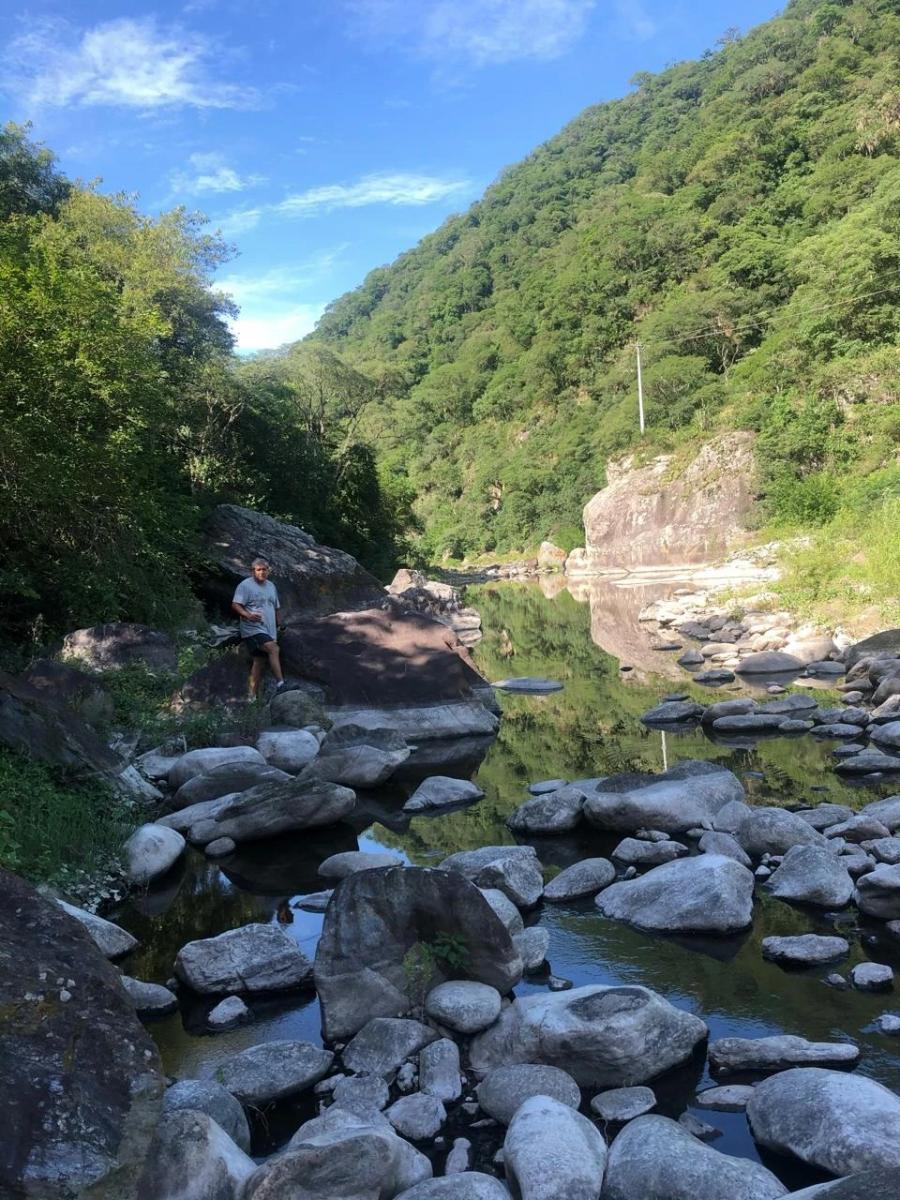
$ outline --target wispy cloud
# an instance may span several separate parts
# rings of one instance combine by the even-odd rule
[[[273,349],[301,339],[313,331],[326,306],[325,302],[300,305],[261,313],[257,315],[241,315],[230,322],[237,352],[244,354],[265,349]]]
[[[646,40],[654,36],[658,31],[658,25],[648,13],[642,0],[615,0],[615,10],[619,23],[624,29],[628,36],[638,40]]]
[[[288,216],[308,216],[320,211],[327,211],[339,208],[354,208],[380,204],[399,206],[418,206],[431,204],[467,192],[471,185],[465,180],[435,177],[421,174],[399,172],[370,174],[351,184],[336,184],[317,187],[290,196],[275,206],[277,211]]]
[[[304,262],[250,275],[232,274],[217,280],[216,288],[231,295],[240,308],[240,314],[230,322],[234,333],[238,352],[245,353],[276,347],[301,338],[313,330],[325,307],[325,301],[308,299],[309,292],[314,296],[330,293],[328,282],[334,266],[348,247],[342,244],[325,250]]]
[[[443,64],[449,61],[482,67],[528,59],[549,60],[563,55],[581,35],[596,0],[417,0],[344,0],[351,19],[351,31],[368,41],[398,46],[420,57],[436,60]]]
[[[243,108],[256,106],[260,97],[255,89],[240,87],[218,78],[213,67],[218,56],[214,42],[198,33],[174,27],[162,30],[151,18],[121,18],[82,31],[61,19],[39,23],[10,44],[3,66],[3,83],[33,108],[44,106],[115,106],[146,110],[183,106],[203,108]]]
[[[188,161],[190,169],[174,171],[169,178],[174,191],[191,194],[240,192],[266,182],[266,176],[254,174],[241,175],[229,165],[223,155],[214,152],[191,154]]]

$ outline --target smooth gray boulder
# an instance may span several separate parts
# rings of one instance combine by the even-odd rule
[[[630,1121],[651,1111],[656,1106],[656,1096],[652,1089],[642,1086],[638,1087],[612,1089],[601,1093],[593,1097],[590,1103],[591,1111],[602,1120],[609,1123],[622,1123]]]
[[[642,1084],[674,1066],[686,1062],[707,1035],[707,1026],[697,1017],[677,1009],[656,993],[644,987],[592,985],[559,992],[542,993],[520,997],[502,1011],[497,1023],[471,1040],[469,1065],[481,1077],[496,1067],[520,1063],[545,1064],[565,1070],[582,1086],[620,1086]]]
[[[512,831],[528,834],[551,834],[571,831],[581,823],[586,795],[581,789],[570,785],[549,793],[542,793],[531,797],[512,812],[506,821]]]
[[[755,1139],[761,1144],[780,1153],[792,1154],[809,1164],[837,1175],[846,1175],[872,1168],[900,1168],[900,1097],[875,1081],[862,1076],[817,1068],[795,1068],[771,1076],[756,1087],[747,1106],[747,1116]]]
[[[411,981],[408,967],[410,950],[418,945],[433,964],[434,977],[420,982],[424,988],[442,982],[452,974],[487,984],[504,995],[521,980],[522,962],[509,933],[475,885],[458,873],[427,868],[401,867],[359,872],[339,882],[328,906],[316,953],[315,980],[322,1010],[323,1026],[327,1040],[339,1040],[355,1034],[373,1016],[399,1016],[421,1001],[418,995],[410,995]],[[433,950],[445,942],[457,948],[464,957],[464,969],[453,970]]]
[[[209,1013],[207,1019],[207,1024],[210,1029],[217,1032],[227,1030],[252,1020],[252,1014],[242,999],[237,996],[228,996],[217,1004]]]
[[[313,734],[302,729],[291,729],[287,730],[269,730],[262,732],[257,739],[256,748],[269,765],[291,774],[296,774],[301,771],[316,758],[319,752],[319,741]]]
[[[525,972],[535,972],[540,968],[546,959],[550,943],[550,933],[548,929],[538,926],[532,926],[524,929],[521,933],[513,935],[514,944],[522,958]]]
[[[427,1180],[397,1196],[395,1200],[510,1200],[510,1193],[497,1178],[478,1172],[465,1171]]]
[[[138,1016],[148,1017],[168,1015],[178,1009],[178,1000],[174,993],[162,985],[142,981],[123,975],[121,979],[122,984],[128,994]]]
[[[139,945],[137,939],[119,926],[85,910],[58,899],[56,902],[61,909],[76,920],[84,927],[94,943],[107,958],[114,959],[119,958]]]
[[[614,881],[616,873],[615,866],[606,858],[592,858],[583,860],[563,870],[544,888],[544,900],[557,903],[596,893]]]
[[[320,863],[317,872],[322,877],[332,879],[342,879],[361,870],[368,870],[405,865],[399,855],[388,852],[345,851],[330,856]]]
[[[813,808],[798,810],[794,815],[804,820],[814,828],[820,832],[838,823],[848,820],[853,814],[852,810],[844,805],[829,803],[824,803]]]
[[[560,1103],[577,1110],[581,1102],[580,1088],[570,1074],[556,1067],[547,1065],[522,1063],[499,1067],[488,1072],[476,1089],[478,1103],[483,1111],[504,1125],[508,1125],[517,1111],[526,1100],[538,1095],[551,1097]]]
[[[748,868],[752,865],[749,857],[743,850],[735,838],[730,834],[713,830],[704,833],[700,839],[698,845],[699,852],[717,854],[731,858]]]
[[[204,1113],[217,1123],[244,1152],[250,1154],[251,1138],[249,1124],[242,1105],[233,1094],[214,1081],[190,1079],[176,1082],[166,1090],[163,1100],[163,1112],[190,1110]]]
[[[816,1185],[791,1194],[790,1200],[892,1200],[896,1196],[900,1196],[900,1168],[876,1168],[856,1173],[841,1179]]]
[[[733,801],[744,801],[744,787],[733,773],[712,763],[688,760],[659,775],[632,773],[614,775],[602,781],[595,792],[588,795],[584,808],[586,818],[599,829],[632,834],[639,828],[656,828],[671,834],[709,825],[721,807]]]
[[[894,795],[878,801],[871,802],[862,809],[860,815],[870,815],[874,817],[887,827],[892,833],[900,829],[900,795]]]
[[[386,1110],[385,1115],[400,1135],[412,1141],[423,1141],[436,1135],[446,1119],[446,1111],[442,1102],[434,1096],[418,1092],[400,1098]]]
[[[803,1038],[791,1035],[776,1035],[760,1038],[728,1037],[711,1042],[709,1048],[710,1069],[716,1076],[739,1072],[772,1072],[800,1066],[849,1067],[856,1065],[860,1058],[860,1048],[850,1043],[811,1042]]]
[[[743,801],[733,801],[724,805],[713,818],[711,823],[713,831],[727,833],[734,836],[741,825],[751,812],[751,807]]]
[[[606,1144],[594,1124],[571,1108],[548,1096],[534,1096],[523,1103],[510,1122],[503,1145],[504,1167],[507,1177],[522,1200],[558,1200],[563,1196],[568,1200],[598,1200],[607,1158]]]
[[[789,936],[772,936],[762,939],[762,955],[764,959],[792,966],[810,966],[833,962],[845,957],[849,954],[850,948],[849,942],[842,937],[809,934]]]
[[[346,723],[332,728],[323,742],[314,769],[321,778],[350,787],[377,787],[393,775],[397,768],[409,758],[412,750],[404,738],[395,730],[387,728],[376,729]]]
[[[850,975],[852,986],[859,990],[874,992],[885,992],[893,989],[894,975],[893,969],[885,964],[870,962],[865,962],[855,965],[851,970]]]
[[[332,1053],[307,1042],[294,1040],[278,1040],[254,1046],[217,1065],[213,1078],[245,1105],[262,1105],[301,1092],[324,1077],[331,1067],[334,1057]]]
[[[361,1074],[362,1075],[347,1076],[339,1080],[332,1092],[333,1103],[360,1115],[381,1111],[387,1106],[389,1099],[389,1086],[380,1076]]]
[[[752,1085],[738,1084],[727,1084],[708,1088],[698,1093],[696,1097],[696,1102],[699,1107],[716,1111],[735,1112],[743,1111],[750,1099],[754,1090]]]
[[[854,892],[853,880],[840,858],[827,848],[808,845],[795,845],[788,850],[781,863],[764,885],[771,894],[781,899],[829,908],[842,908],[850,902]]]
[[[138,1189],[138,1197],[163,1197],[167,1200],[240,1200],[244,1184],[254,1172],[256,1164],[232,1139],[224,1129],[206,1113],[198,1110],[173,1110],[164,1113],[158,1126]]]
[[[205,774],[224,764],[254,764],[261,769],[266,767],[266,761],[256,748],[244,746],[234,747],[209,747],[191,751],[177,758],[168,775],[169,786],[176,792],[189,780],[198,775]]]
[[[900,919],[900,865],[896,866],[881,866],[861,876],[857,882],[857,906],[862,913],[888,921]]]
[[[471,781],[447,776],[431,776],[423,781],[403,806],[403,811],[409,813],[440,809],[471,803],[484,797],[484,792]]]
[[[641,722],[647,724],[667,724],[695,720],[701,717],[704,711],[703,706],[693,701],[666,701],[644,712],[640,718]]]
[[[702,721],[703,725],[710,725],[720,718],[752,713],[757,710],[757,702],[751,698],[737,698],[731,700],[716,702],[708,706],[703,712]]]
[[[355,793],[350,789],[321,780],[314,772],[305,772],[287,781],[259,784],[243,792],[211,802],[203,817],[193,821],[186,835],[191,842],[205,844],[223,837],[230,837],[236,842],[259,840],[287,832],[294,832],[336,824],[351,813],[356,803]],[[184,813],[197,813],[197,807],[193,807]]]
[[[688,848],[681,843],[672,840],[648,841],[629,837],[622,840],[612,851],[613,858],[627,865],[646,866],[660,865],[688,855]]]
[[[482,888],[498,888],[519,908],[528,908],[537,903],[543,892],[543,877],[540,863],[533,848],[529,846],[493,846],[470,851],[458,852],[441,861],[440,870],[460,873]]]
[[[735,669],[738,674],[776,674],[799,673],[804,665],[800,660],[792,655],[779,651],[759,651],[745,656]]]
[[[736,839],[747,854],[753,859],[759,859],[765,854],[786,854],[791,847],[800,845],[827,846],[827,840],[807,822],[784,809],[777,807],[751,807],[749,814],[735,832]]]
[[[862,843],[862,849],[873,856],[879,864],[894,865],[900,864],[900,837],[890,836],[875,839]]]
[[[758,1163],[724,1154],[700,1141],[675,1121],[662,1116],[648,1115],[633,1120],[617,1135],[610,1148],[601,1200],[774,1200],[787,1194],[787,1188],[767,1169]]]
[[[350,1071],[378,1076],[390,1080],[404,1061],[419,1052],[423,1047],[437,1039],[438,1035],[433,1029],[416,1020],[378,1017],[370,1020],[353,1038],[346,1047],[343,1053],[344,1066]]]
[[[190,942],[179,951],[175,964],[175,972],[179,979],[201,994],[289,990],[310,985],[312,981],[312,965],[292,938],[277,926],[255,923],[228,931],[215,937]]]
[[[124,844],[123,853],[125,872],[130,882],[137,886],[146,886],[154,879],[166,873],[184,852],[186,845],[184,837],[174,830],[158,824],[144,824],[137,828]]]
[[[192,777],[178,789],[172,800],[172,807],[177,810],[246,790],[261,783],[284,782],[291,777],[285,772],[257,761],[228,761],[220,764]]]
[[[425,1011],[431,1019],[457,1033],[468,1034],[477,1033],[491,1025],[499,1016],[501,1008],[501,995],[496,989],[485,984],[467,980],[453,980],[439,985],[428,993],[425,1000]]]
[[[850,818],[846,821],[829,827],[825,832],[825,836],[830,839],[841,838],[847,843],[859,844],[866,841],[890,836],[890,830],[871,813],[861,813]]]
[[[447,1038],[441,1038],[426,1046],[419,1052],[419,1087],[421,1092],[433,1096],[446,1103],[456,1100],[461,1095],[460,1056],[456,1043]]]
[[[893,721],[882,724],[878,724],[871,730],[870,737],[873,742],[889,751],[895,751],[900,750],[900,721]]]
[[[509,933],[513,940],[513,945],[521,958],[521,952],[516,940],[524,933],[524,924],[521,914],[516,906],[503,892],[496,888],[479,888],[480,892]]]
[[[638,878],[613,884],[598,895],[595,902],[605,916],[627,922],[641,929],[653,931],[730,933],[749,927],[752,919],[754,876],[748,869],[732,859],[712,853],[674,861],[655,868]]]
[[[900,773],[900,757],[871,747],[863,750],[856,754],[841,759],[835,766],[835,770],[840,774],[849,774],[854,775],[876,773]]]
[[[745,714],[738,714],[719,717],[712,722],[713,731],[724,734],[747,734],[751,735],[779,729],[786,720],[783,716],[759,710]]]

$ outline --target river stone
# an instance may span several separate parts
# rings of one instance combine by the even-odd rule
[[[886,772],[893,773],[900,772],[900,757],[871,748],[867,748],[859,753],[842,759],[836,764],[835,769],[838,773],[847,774],[867,774],[879,772]]]
[[[740,1072],[768,1072],[779,1071],[789,1067],[808,1066],[849,1067],[857,1064],[860,1057],[859,1047],[849,1043],[811,1042],[803,1038],[790,1035],[776,1035],[758,1038],[729,1037],[712,1042],[709,1047],[710,1070],[718,1075]]]
[[[706,1024],[697,1017],[677,1009],[652,990],[635,985],[619,986],[592,985],[570,990],[521,996],[503,1010],[496,1024],[474,1038],[470,1047],[470,1066],[481,1077],[496,1067],[520,1063],[547,1064],[565,1070],[582,1086],[629,1086],[646,1082],[671,1067],[686,1062],[707,1034]]]
[[[229,837],[238,842],[259,840],[282,833],[323,827],[337,823],[350,814],[356,803],[355,793],[350,789],[321,780],[312,772],[306,772],[285,782],[263,783],[235,795],[224,797],[210,803],[215,806],[210,815],[191,824],[187,835],[190,841],[205,844],[222,837]],[[185,812],[197,811],[193,808]]]
[[[778,1152],[793,1154],[807,1163],[837,1175],[846,1175],[869,1168],[900,1168],[900,1097],[873,1080],[857,1075],[816,1068],[795,1068],[769,1077],[756,1087],[747,1107],[747,1114],[754,1137],[761,1144]]]
[[[625,1123],[649,1112],[656,1106],[656,1097],[652,1089],[645,1087],[632,1087],[608,1090],[593,1097],[590,1103],[591,1111],[606,1122]]]
[[[828,849],[810,845],[794,845],[787,851],[781,863],[764,885],[769,892],[780,899],[831,908],[841,908],[847,905],[853,896],[854,884],[840,857]]]
[[[387,1083],[379,1076],[367,1074],[343,1077],[337,1083],[332,1092],[334,1104],[360,1115],[381,1111],[387,1106],[389,1099],[389,1089]]]
[[[641,715],[640,720],[646,724],[664,724],[695,720],[703,714],[703,706],[693,701],[667,701],[655,706]]]
[[[348,1044],[343,1053],[344,1067],[356,1073],[375,1074],[387,1079],[391,1078],[402,1063],[438,1037],[434,1030],[416,1020],[408,1019],[376,1017],[367,1022]]]
[[[191,942],[183,947],[176,958],[175,972],[179,979],[201,994],[289,990],[311,984],[312,965],[292,938],[277,926],[256,923],[229,930],[215,937]]]
[[[590,894],[595,894],[611,883],[615,879],[616,871],[612,863],[604,858],[590,858],[563,869],[544,889],[544,901],[562,902]]]
[[[533,1096],[548,1096],[573,1109],[579,1109],[581,1098],[579,1086],[568,1072],[552,1066],[523,1063],[495,1068],[489,1072],[475,1090],[482,1111],[507,1126],[522,1104]]]
[[[736,669],[738,674],[766,674],[799,673],[804,664],[795,656],[779,651],[760,651],[749,654],[742,658]]]
[[[782,721],[778,727],[779,731],[786,734],[803,733],[809,732],[813,730],[813,722],[790,718]]]
[[[865,841],[890,836],[890,830],[871,813],[862,813],[850,818],[846,821],[830,827],[825,833],[828,838],[843,838],[845,842],[860,844]]]
[[[204,1112],[196,1110],[174,1110],[164,1113],[156,1132],[138,1190],[139,1197],[164,1197],[168,1200],[239,1200],[245,1182],[254,1172],[256,1165],[217,1122]]]
[[[528,785],[528,790],[530,794],[535,796],[555,792],[567,786],[568,781],[564,779],[554,779],[550,780],[538,781]]]
[[[862,843],[862,849],[873,857],[877,863],[888,865],[900,865],[900,837],[893,836],[879,838]]]
[[[733,859],[749,869],[751,861],[732,835],[717,831],[706,831],[699,840],[698,847],[701,853],[708,853],[721,855]]]
[[[403,806],[403,812],[421,812],[472,803],[484,797],[483,790],[470,781],[448,776],[431,776],[423,781]]]
[[[460,1061],[459,1050],[456,1043],[447,1038],[441,1038],[424,1047],[419,1053],[419,1085],[421,1092],[433,1096],[446,1103],[458,1099],[461,1094]]]
[[[252,1020],[252,1014],[241,998],[236,996],[229,996],[218,1003],[208,1014],[207,1023],[210,1028],[216,1031],[223,1031]]]
[[[494,688],[514,692],[539,693],[548,693],[562,690],[563,683],[540,677],[518,677],[500,680],[491,684]]]
[[[699,1119],[689,1112],[683,1112],[678,1119],[678,1124],[694,1137],[704,1141],[714,1140],[722,1135],[722,1131],[706,1122]]]
[[[464,1171],[459,1173],[448,1173],[441,1177],[431,1179],[423,1182],[397,1196],[395,1200],[510,1200],[510,1193],[499,1180],[492,1176],[477,1172]]]
[[[708,706],[703,712],[702,721],[703,725],[709,725],[721,718],[754,713],[757,709],[757,702],[750,698],[738,698],[729,700],[716,702]]]
[[[596,903],[605,916],[626,921],[640,929],[664,931],[729,933],[746,928],[752,920],[754,878],[751,872],[731,858],[713,854],[704,854],[695,857],[680,859],[652,869],[640,878],[611,885],[597,896]]]
[[[708,1088],[696,1095],[696,1104],[702,1108],[719,1111],[734,1112],[743,1111],[752,1096],[754,1089],[752,1085],[732,1084]]]
[[[612,852],[612,857],[628,865],[660,865],[688,855],[688,848],[679,842],[669,840],[659,841],[646,841],[633,838],[624,838]]]
[[[493,846],[470,851],[458,852],[443,860],[440,866],[441,870],[461,873],[481,888],[498,888],[519,908],[528,908],[537,903],[543,892],[543,876],[536,853],[531,846]]]
[[[782,808],[776,807],[751,808],[747,816],[735,833],[738,842],[751,858],[758,859],[765,854],[785,854],[791,847],[800,845],[827,846],[826,839],[807,822]]]
[[[350,723],[342,723],[331,730],[323,742],[315,766],[316,773],[325,779],[352,787],[375,787],[385,782],[410,755],[411,750],[404,737],[392,728],[370,728]]]
[[[410,982],[403,963],[411,947],[420,942],[429,946],[439,934],[454,939],[466,951],[465,975],[505,994],[521,979],[522,963],[509,934],[477,888],[457,872],[411,867],[398,867],[359,872],[340,881],[327,908],[315,959],[315,980],[322,1010],[323,1029],[329,1042],[355,1034],[373,1016],[397,1016],[408,1011],[416,1001],[409,993]]]
[[[837,961],[849,954],[850,947],[848,942],[842,937],[809,934],[790,936],[773,936],[762,939],[762,958],[782,964],[797,966],[810,966]]]
[[[242,1200],[343,1200],[379,1200],[397,1196],[432,1175],[430,1161],[396,1133],[382,1113],[357,1114],[334,1104],[320,1116],[303,1124],[292,1137],[285,1151],[270,1158],[257,1169],[246,1185]]]
[[[332,1053],[305,1041],[279,1040],[252,1046],[218,1065],[214,1073],[215,1081],[219,1083],[246,1105],[262,1105],[301,1092],[324,1077],[331,1067],[334,1057]]]
[[[265,768],[266,761],[256,748],[244,746],[234,747],[211,747],[191,751],[179,757],[170,771],[168,778],[169,787],[177,792],[187,781],[198,775],[209,773],[212,769],[226,763],[252,763],[261,768]]]
[[[326,878],[342,879],[359,871],[389,867],[403,866],[403,860],[396,854],[388,852],[345,851],[330,856],[320,863],[317,873]]]
[[[694,682],[701,684],[719,684],[734,681],[735,675],[733,671],[725,668],[716,668],[696,673],[693,677]]]
[[[848,820],[854,814],[848,806],[830,803],[824,803],[813,808],[798,810],[793,814],[805,821],[819,832],[841,822]]]
[[[752,808],[744,802],[739,800],[727,803],[716,813],[711,822],[714,831],[727,833],[734,836],[744,821],[750,815]]]
[[[524,932],[524,923],[522,917],[514,903],[499,889],[489,888],[481,888],[480,892],[513,939],[513,943],[517,953],[522,956],[515,939]]]
[[[744,788],[733,773],[711,763],[688,760],[661,774],[626,773],[609,777],[599,784],[596,793],[588,795],[584,814],[598,828],[626,833],[642,828],[661,829],[671,834],[709,825],[718,811],[730,801],[745,799]]]
[[[845,1178],[816,1185],[790,1194],[790,1200],[891,1200],[900,1194],[900,1169],[876,1169],[856,1173]]]
[[[190,1080],[178,1081],[166,1090],[163,1102],[163,1111],[193,1110],[204,1113],[217,1123],[244,1152],[250,1153],[251,1137],[248,1121],[240,1102],[225,1088],[211,1080]]]
[[[703,655],[697,651],[693,650],[686,650],[676,660],[679,665],[686,667],[702,665],[704,661]],[[683,632],[688,632],[684,627],[680,627]]]
[[[442,1102],[433,1096],[418,1092],[399,1099],[387,1109],[385,1114],[399,1134],[413,1141],[421,1141],[435,1137],[446,1119],[446,1111]]]
[[[237,792],[244,791],[260,783],[282,781],[290,779],[287,773],[257,761],[226,762],[194,776],[179,788],[172,799],[171,806],[178,810]]]
[[[428,993],[425,1002],[426,1013],[435,1021],[459,1033],[468,1034],[477,1033],[491,1025],[499,1015],[501,1007],[501,995],[496,989],[487,985],[467,980],[454,980],[439,985]]]
[[[900,865],[896,866],[881,866],[861,876],[857,881],[857,905],[862,913],[888,921],[900,918]]]
[[[869,815],[874,817],[887,827],[893,833],[900,828],[900,795],[895,795],[866,805],[861,811],[860,815]]]
[[[780,728],[784,721],[784,717],[758,711],[750,713],[719,717],[712,723],[712,727],[716,732],[725,733],[748,733],[763,732]]]
[[[892,968],[885,964],[870,962],[866,962],[855,965],[851,970],[850,975],[852,985],[858,990],[874,992],[885,992],[893,989],[894,973]]]
[[[270,766],[276,767],[290,774],[297,774],[319,754],[319,740],[312,734],[302,729],[280,730],[267,730],[260,734],[255,747]]]
[[[526,972],[533,972],[538,970],[546,960],[550,942],[550,934],[548,929],[537,926],[532,926],[524,929],[521,933],[513,935],[514,944],[523,960],[523,967]]]
[[[138,1015],[142,1017],[164,1016],[176,1011],[178,1007],[177,997],[165,986],[138,980],[122,974],[121,981]]]
[[[787,1188],[767,1169],[757,1162],[724,1154],[704,1144],[676,1122],[665,1117],[652,1115],[639,1117],[630,1123],[617,1135],[610,1148],[602,1194],[603,1200],[772,1200],[787,1194]]]
[[[57,899],[56,904],[66,913],[77,920],[85,929],[94,943],[107,958],[115,959],[129,952],[138,945],[137,939],[119,926],[83,909]]]
[[[507,824],[513,831],[528,834],[550,834],[568,832],[581,823],[586,796],[584,792],[573,786],[565,786],[556,791],[533,796],[515,809],[507,819]]]
[[[275,694],[269,702],[269,711],[273,723],[279,726],[287,726],[302,728],[314,723],[323,723],[324,715],[322,706],[324,702],[324,690],[305,680],[302,687],[293,684],[287,689]]]
[[[538,1095],[526,1100],[512,1118],[503,1144],[504,1170],[520,1200],[558,1200],[563,1196],[568,1200],[597,1200],[602,1184],[607,1155],[606,1143],[593,1123],[571,1108],[548,1096]]]
[[[144,886],[170,869],[185,850],[185,839],[180,833],[160,825],[144,824],[136,829],[123,846],[125,872],[130,882],[138,886]]]

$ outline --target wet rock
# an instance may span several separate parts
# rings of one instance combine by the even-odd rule
[[[348,1044],[343,1053],[344,1066],[352,1072],[378,1075],[389,1080],[405,1060],[418,1053],[423,1047],[438,1038],[434,1030],[416,1020],[376,1017],[367,1022]]]
[[[121,981],[139,1017],[152,1017],[168,1015],[178,1009],[178,1000],[172,991],[162,985],[141,981],[123,974]]]
[[[699,719],[703,712],[703,706],[693,701],[686,701],[674,702],[670,701],[661,703],[642,714],[640,720],[646,724],[665,724],[688,721]]]
[[[146,824],[139,827],[126,841],[123,850],[125,870],[130,882],[138,886],[145,886],[157,877],[166,873],[184,852],[186,844],[183,836],[175,831],[160,825]]]
[[[671,834],[711,823],[717,812],[730,801],[742,801],[746,793],[734,773],[710,763],[688,760],[659,775],[632,773],[611,776],[599,784],[596,793],[588,795],[584,812],[589,821],[600,829],[628,833],[643,827],[658,828]]]
[[[440,1100],[433,1096],[419,1092],[399,1099],[387,1109],[385,1114],[399,1134],[413,1141],[422,1141],[435,1136],[446,1119],[446,1110]]]
[[[179,979],[201,994],[290,990],[311,984],[312,965],[294,940],[282,930],[272,925],[252,924],[230,930],[213,938],[196,940],[184,946],[176,958],[175,972]]]
[[[857,882],[857,904],[862,913],[888,921],[900,918],[900,866],[882,866],[861,876]]]
[[[537,903],[543,892],[543,875],[535,852],[531,846],[496,846],[456,853],[441,861],[440,870],[460,873],[482,888],[498,888],[519,908],[528,908]]]
[[[219,1083],[246,1105],[261,1105],[301,1092],[324,1077],[329,1071],[334,1058],[332,1053],[304,1041],[280,1040],[256,1045],[219,1064],[214,1073],[215,1081]]]
[[[669,840],[654,842],[643,841],[632,838],[626,838],[616,846],[612,853],[612,857],[626,864],[643,865],[660,865],[688,855],[687,847],[678,842]]]
[[[810,1042],[803,1038],[790,1035],[776,1035],[762,1038],[749,1038],[729,1037],[712,1042],[709,1047],[709,1060],[711,1072],[720,1075],[746,1071],[759,1072],[779,1071],[789,1067],[809,1066],[848,1067],[856,1065],[860,1058],[859,1048],[849,1043]]]
[[[842,937],[809,934],[779,937],[774,936],[763,939],[762,946],[763,958],[782,964],[794,966],[811,966],[839,960],[849,954],[850,947],[848,942]]]
[[[249,1154],[251,1143],[250,1129],[247,1118],[239,1101],[221,1085],[210,1080],[183,1080],[175,1083],[166,1090],[163,1101],[163,1112],[186,1110],[203,1112],[222,1128],[241,1150]]]
[[[119,958],[133,949],[138,945],[137,939],[129,933],[113,923],[85,910],[60,900],[55,901],[63,911],[78,921],[85,929],[96,946],[107,958],[114,959]]]
[[[169,1200],[240,1200],[244,1184],[255,1169],[255,1163],[208,1114],[194,1110],[174,1110],[164,1114],[159,1124],[138,1191],[139,1196],[165,1197]]]
[[[629,1088],[612,1089],[594,1096],[590,1103],[591,1111],[606,1122],[625,1122],[630,1121],[651,1111],[656,1106],[656,1097],[652,1089],[645,1087],[632,1087]]]
[[[743,1111],[753,1094],[754,1088],[749,1085],[732,1084],[708,1088],[697,1094],[696,1103],[702,1108],[720,1111],[733,1112]]]
[[[533,796],[513,811],[506,823],[513,831],[528,834],[550,834],[566,832],[573,829],[581,823],[586,796],[584,792],[573,786],[565,786],[556,791]]]
[[[581,1101],[580,1089],[574,1079],[565,1071],[552,1066],[524,1063],[499,1067],[489,1072],[476,1089],[479,1105],[483,1111],[504,1125],[508,1125],[517,1111],[526,1100],[538,1095],[551,1097],[558,1102],[577,1110]]]
[[[252,1014],[240,997],[234,996],[229,996],[217,1004],[210,1012],[207,1018],[207,1023],[210,1028],[216,1031],[223,1031],[252,1020]]]
[[[784,809],[776,807],[758,807],[751,810],[734,835],[750,858],[759,859],[765,854],[784,854],[793,846],[806,845],[823,847],[827,845],[825,838],[805,821]]]
[[[614,884],[597,895],[596,904],[605,916],[626,921],[640,929],[665,931],[726,933],[746,928],[751,923],[754,880],[752,873],[734,860],[720,855],[704,854],[695,857],[680,859],[652,869],[638,879]]]
[[[900,1167],[900,1098],[878,1083],[862,1076],[816,1068],[795,1068],[770,1077],[756,1086],[747,1107],[747,1115],[754,1136],[759,1143],[778,1152],[792,1154],[809,1164],[837,1175],[845,1175],[866,1169]]]
[[[611,883],[615,878],[615,866],[605,858],[593,858],[584,860],[563,870],[544,888],[544,901],[562,902],[586,895],[595,894]]]
[[[699,839],[698,847],[701,853],[708,853],[721,855],[733,859],[749,869],[751,861],[733,836],[724,832],[712,831],[705,831]]]
[[[433,1020],[459,1033],[468,1034],[477,1033],[491,1025],[499,1015],[501,1007],[501,995],[495,988],[477,982],[462,980],[453,980],[440,985],[429,992],[425,1001],[426,1012]]]
[[[477,1172],[452,1173],[448,1172],[445,1176],[425,1181],[396,1197],[396,1200],[510,1200],[510,1194],[500,1181],[492,1176]],[[466,1139],[457,1139],[458,1142]]]
[[[870,962],[865,962],[856,965],[851,969],[850,976],[852,984],[857,990],[876,992],[884,992],[893,990],[894,973],[889,965]]]
[[[766,889],[780,899],[831,908],[842,908],[850,902],[854,891],[853,881],[841,859],[829,849],[810,845],[794,845],[786,853],[781,864],[766,882]]]
[[[558,1200],[562,1195],[568,1200],[596,1200],[602,1184],[607,1155],[606,1145],[595,1126],[576,1111],[547,1096],[533,1096],[520,1107],[510,1123],[503,1146],[506,1175],[522,1200]]]
[[[447,1038],[441,1038],[424,1047],[419,1053],[419,1083],[421,1091],[446,1103],[456,1100],[461,1094],[460,1061],[459,1050],[455,1043]]]
[[[470,1065],[481,1076],[496,1067],[520,1063],[547,1064],[565,1070],[582,1086],[623,1086],[644,1083],[673,1066],[687,1061],[707,1033],[705,1024],[697,1017],[675,1008],[655,992],[639,986],[608,987],[596,985],[559,992],[520,997],[502,1011],[497,1023],[474,1038],[470,1047]]]
[[[214,807],[194,806],[176,815],[182,819],[195,813],[197,818],[190,825],[187,836],[190,841],[203,844],[228,836],[237,842],[260,840],[282,833],[319,828],[337,823],[352,812],[356,803],[355,793],[349,789],[321,780],[314,773],[306,772],[285,782],[264,783],[232,796],[227,796],[209,803]]]
[[[388,852],[345,851],[328,857],[320,863],[317,873],[325,878],[342,879],[359,871],[391,867],[403,867],[403,861],[398,855]]]

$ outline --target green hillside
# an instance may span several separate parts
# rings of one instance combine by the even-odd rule
[[[313,336],[378,383],[378,397],[361,412],[359,430],[377,451],[382,477],[415,494],[425,555],[525,549],[549,535],[568,547],[580,540],[580,508],[603,483],[605,460],[639,441],[634,341],[641,341],[648,428],[644,453],[694,442],[721,428],[748,428],[760,431],[760,521],[805,527],[861,519],[900,494],[900,364],[898,354],[900,279],[900,16],[896,0],[794,0],[780,17],[742,37],[728,35],[699,61],[677,64],[659,75],[639,74],[628,97],[588,109],[521,163],[505,171],[480,201],[330,306]]]

